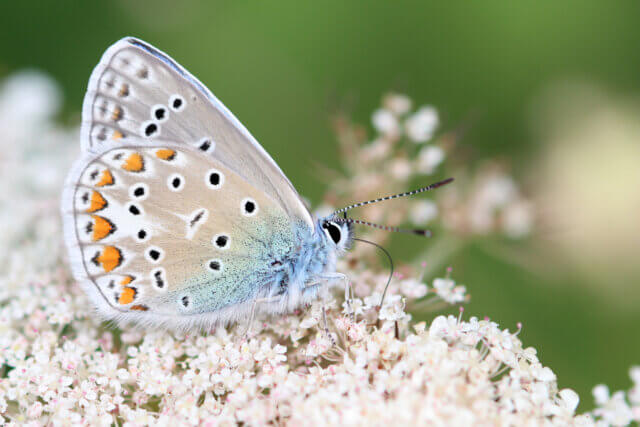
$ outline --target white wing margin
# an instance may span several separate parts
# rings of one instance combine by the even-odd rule
[[[122,142],[124,147],[132,139],[148,140],[151,145],[163,141],[170,141],[198,147],[204,154],[212,156],[266,194],[282,207],[292,219],[305,223],[314,231],[314,223],[312,217],[296,190],[277,164],[241,123],[234,116],[202,83],[167,55],[147,43],[132,37],[126,37],[109,47],[92,73],[83,105],[81,139],[83,151],[94,149],[105,143]]]

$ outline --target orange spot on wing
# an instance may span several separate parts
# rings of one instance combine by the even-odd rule
[[[176,153],[174,150],[168,149],[160,149],[156,151],[156,156],[161,159],[164,160],[169,161],[174,159],[172,158],[175,158]]]
[[[96,186],[101,187],[111,185],[113,185],[114,181],[113,175],[111,173],[108,169],[105,169],[102,173],[100,180],[96,185]]]
[[[106,246],[96,259],[102,266],[105,272],[110,272],[121,264],[123,258],[120,250],[113,246]]]
[[[135,305],[130,307],[131,310],[147,311],[149,308],[147,306],[141,305]]]
[[[112,114],[112,120],[117,122],[123,118],[123,111],[121,107],[117,106],[116,106]]]
[[[144,163],[141,154],[137,153],[132,153],[125,161],[125,162],[122,166],[122,168],[130,172],[138,172],[142,171],[144,167]]]
[[[125,97],[129,95],[129,86],[126,84],[122,84],[122,85],[118,93],[118,96],[123,97]]]
[[[93,191],[89,208],[87,210],[88,213],[91,213],[96,212],[104,208],[107,204],[106,200],[103,197],[99,192],[95,191]]]
[[[119,297],[118,303],[122,305],[125,305],[130,303],[133,302],[134,298],[136,294],[136,289],[134,288],[129,287],[125,287]]]
[[[116,130],[113,132],[112,139],[115,141],[120,140],[124,136],[121,131]]]
[[[114,231],[115,231],[115,228],[111,222],[105,218],[100,216],[94,215],[92,217],[94,221],[93,226],[93,241],[97,241],[103,239]]]
[[[130,284],[134,279],[134,277],[129,275],[124,277],[120,284],[124,286]]]

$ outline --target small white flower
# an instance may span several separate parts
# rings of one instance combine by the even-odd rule
[[[600,385],[595,386],[592,391],[596,404],[600,405],[604,405],[609,399],[610,395],[609,390],[607,386],[603,384],[598,384]]]
[[[556,376],[550,368],[546,367],[538,366],[534,366],[534,369],[532,369],[534,378],[538,379],[539,381],[546,382],[551,382],[556,380]]]
[[[383,104],[384,108],[388,110],[397,116],[401,116],[407,113],[411,110],[412,106],[412,101],[408,96],[401,94],[396,93],[392,93],[384,97]]]
[[[640,386],[640,366],[632,366],[629,371],[629,375],[635,387],[636,386]]]
[[[406,181],[409,177],[411,173],[411,166],[408,160],[401,158],[399,158],[392,161],[390,167],[390,172],[393,178],[399,181]]]
[[[438,208],[435,202],[428,200],[418,200],[420,201],[414,202],[409,213],[409,216],[413,224],[418,225],[424,225],[436,218],[438,214]]]
[[[29,408],[27,412],[28,417],[33,419],[34,418],[38,418],[42,415],[43,409],[43,404],[39,402],[34,402]]]
[[[410,279],[405,279],[400,282],[400,290],[402,294],[409,298],[414,299],[418,299],[423,297],[428,294],[428,289],[427,285],[413,278],[408,278]]]
[[[503,214],[503,230],[508,237],[515,238],[519,238],[527,235],[531,232],[533,220],[533,215],[531,203],[521,200],[507,205]]]
[[[478,191],[478,198],[487,206],[493,208],[501,207],[514,200],[517,194],[517,188],[515,183],[511,177],[500,174],[496,174],[485,180]]]
[[[390,158],[393,145],[387,140],[383,138],[379,138],[374,140],[369,144],[365,145],[362,149],[361,154],[362,158],[360,159],[364,162],[382,161]],[[333,210],[329,212],[330,214]]]
[[[405,304],[403,298],[399,295],[389,295],[389,294],[385,296],[384,304],[380,310],[379,317],[382,321],[383,320],[395,321],[404,319],[408,316],[404,311]]]
[[[364,310],[368,310],[372,308],[377,308],[380,304],[380,302],[382,298],[382,294],[377,292],[374,292],[364,298]]]
[[[304,355],[309,358],[313,358],[323,354],[327,352],[333,345],[335,338],[333,336],[333,340],[322,331],[317,333],[314,339],[311,340],[307,346]]]
[[[633,366],[630,370],[630,376],[633,382],[633,386],[631,390],[630,389],[628,393],[629,401],[635,406],[639,419],[640,417],[640,366]]]
[[[24,71],[13,75],[5,81],[1,88],[0,95],[0,112],[3,119],[8,119],[28,121],[33,120],[38,123],[47,119],[57,112],[61,103],[61,96],[59,86],[49,76],[36,71]],[[21,122],[13,123],[18,126]]]
[[[429,175],[433,174],[438,166],[444,161],[445,155],[444,151],[440,147],[433,145],[428,146],[424,147],[419,151],[416,167],[418,172],[422,174]]]
[[[300,323],[300,327],[304,329],[308,329],[313,327],[319,323],[322,318],[322,314],[323,306],[321,301],[317,301],[312,304],[311,310],[308,311],[307,315]]]
[[[416,143],[422,143],[431,139],[439,124],[439,119],[437,111],[434,107],[429,106],[422,107],[405,121],[406,132],[409,139]]]
[[[630,407],[625,398],[625,393],[621,391],[616,392],[609,396],[609,392],[607,386],[599,385],[593,391],[598,407],[592,413],[602,420],[606,425],[621,426],[625,426],[631,423],[634,419],[638,420],[637,413],[634,415],[634,410]]]
[[[451,324],[448,319],[444,316],[437,316],[431,323],[429,328],[429,332],[430,336],[438,336],[443,337],[449,335],[451,331]]]
[[[367,337],[367,328],[365,322],[358,323],[351,323],[347,330],[347,334],[350,340],[355,342],[363,340]]]
[[[373,113],[372,120],[373,125],[376,130],[382,135],[393,138],[398,137],[400,134],[401,129],[398,121],[394,114],[390,111],[385,109],[378,109]]]
[[[358,298],[353,298],[343,302],[342,307],[343,305],[343,314],[348,315],[352,314],[359,315],[364,312],[364,305],[362,300]]]
[[[570,389],[564,389],[559,391],[559,395],[561,399],[563,406],[570,414],[574,413],[579,403],[579,398],[578,394],[574,391]]]
[[[460,285],[456,286],[454,280],[446,278],[437,278],[433,280],[433,288],[435,293],[441,298],[445,301],[451,304],[456,304],[464,301],[466,291],[466,287]]]

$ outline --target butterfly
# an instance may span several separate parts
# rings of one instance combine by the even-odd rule
[[[352,245],[354,223],[395,229],[345,217],[347,210],[372,202],[410,195],[445,184],[447,180],[419,190],[352,205],[323,218],[314,218],[288,178],[250,133],[203,84],[163,52],[138,39],[126,37],[107,49],[90,78],[82,109],[81,142],[82,153],[67,176],[61,201],[64,235],[73,275],[83,288],[101,318],[117,322],[175,329],[205,328],[249,318],[254,312],[283,313],[315,300],[332,284],[349,281],[344,275],[336,272],[336,260]]]

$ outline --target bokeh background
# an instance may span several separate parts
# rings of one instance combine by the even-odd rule
[[[524,194],[535,202],[536,224],[530,236],[515,242],[498,237],[475,238],[456,251],[449,261],[457,281],[466,285],[472,297],[464,315],[488,316],[505,327],[523,322],[522,341],[537,348],[542,362],[558,374],[560,387],[574,388],[583,398],[580,411],[592,408],[590,390],[595,384],[606,383],[613,389],[629,388],[628,367],[640,362],[640,68],[640,3],[631,1],[502,2],[326,1],[322,2],[165,2],[1,2],[0,7],[0,79],[25,68],[44,71],[61,84],[65,102],[58,121],[77,126],[84,92],[90,72],[107,46],[125,35],[139,36],[173,56],[209,87],[227,105],[281,165],[299,191],[317,205],[327,188],[326,176],[315,173],[317,163],[339,169],[336,138],[330,126],[330,117],[337,109],[371,128],[371,113],[389,90],[409,94],[416,103],[437,106],[443,129],[465,128],[459,143],[466,149],[469,170],[489,158],[499,158],[520,184]],[[397,235],[389,247],[398,262],[413,260],[430,242]]]

